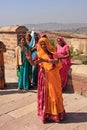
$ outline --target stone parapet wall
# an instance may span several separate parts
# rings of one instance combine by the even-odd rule
[[[0,40],[3,41],[3,42],[6,46],[7,50],[4,54],[4,59],[5,63],[8,63],[9,65],[13,63],[13,66],[15,64],[14,51],[17,45],[17,36],[14,32],[14,36],[13,33],[7,34],[3,33],[5,34],[0,35]]]
[[[10,49],[14,49],[17,45],[17,35],[15,34],[13,35],[12,33],[8,34],[7,34],[3,33],[5,34],[0,35],[0,41],[4,41],[3,42],[6,46],[6,48]]]
[[[83,39],[75,38],[67,38],[67,40],[66,38],[67,42],[69,45],[70,46],[74,47],[74,51],[78,50],[83,52],[83,54],[87,56],[87,39]]]
[[[74,50],[78,50],[83,52],[83,54],[87,56],[87,35],[77,34],[66,33],[58,32],[46,32],[46,33],[49,38],[50,39],[54,39],[55,43],[56,44],[57,44],[57,40],[56,40],[58,36],[63,36],[67,42],[67,43],[69,46],[73,46]]]
[[[87,96],[87,77],[83,76],[75,75],[76,74],[72,74],[68,76],[68,80],[66,90],[70,92],[74,92],[73,93],[75,92],[81,95]]]

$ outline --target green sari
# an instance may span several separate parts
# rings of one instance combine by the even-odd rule
[[[31,65],[30,64],[26,58],[25,52],[21,49],[21,54],[22,64],[23,65],[19,66],[20,74],[18,78],[18,88],[21,88],[27,90],[30,88],[30,80],[29,75],[31,75],[32,69]],[[26,43],[24,46],[26,50],[30,49],[28,45]]]

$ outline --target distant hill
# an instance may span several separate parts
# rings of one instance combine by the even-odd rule
[[[79,34],[87,34],[87,27],[83,27],[76,29],[75,32]]]
[[[44,31],[66,31],[71,32],[82,33],[86,33],[87,35],[87,23],[78,23],[68,24],[54,23],[41,23],[39,24],[24,24],[29,30],[33,30],[32,29],[34,26],[35,30],[39,31],[43,30]]]

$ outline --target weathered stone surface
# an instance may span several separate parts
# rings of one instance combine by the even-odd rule
[[[21,93],[18,93],[17,88],[14,84],[11,83],[17,82],[15,72],[14,68],[13,70],[11,67],[9,72],[7,66],[6,69],[6,77],[8,72],[7,83],[9,83],[6,89],[2,90],[0,90],[0,130],[59,130],[68,130],[66,129],[73,130],[86,130],[87,128],[87,97],[77,94],[73,92],[65,91],[63,93],[64,104],[66,112],[66,116],[65,120],[60,123],[54,123],[50,122],[50,123],[43,124],[40,118],[40,117],[37,116],[37,90],[22,91]],[[11,73],[14,75],[12,79],[11,78]]]

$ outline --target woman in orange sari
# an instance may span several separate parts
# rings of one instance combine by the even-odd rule
[[[38,91],[38,114],[42,119],[43,123],[47,123],[45,122],[50,121],[59,122],[64,119],[65,115],[65,110],[64,110],[62,94],[61,80],[60,76],[59,71],[60,70],[62,66],[58,58],[57,59],[57,54],[55,49],[50,43],[49,39],[43,37],[42,39],[41,37],[38,43],[37,50],[37,57],[32,61],[30,54],[30,51],[28,54],[28,52],[26,53],[28,61],[33,65],[35,64],[39,64],[38,77],[38,87],[37,85]]]
[[[0,41],[0,89],[3,89],[5,86],[5,78],[4,65],[4,59],[3,52],[6,52],[6,48],[2,41]]]

